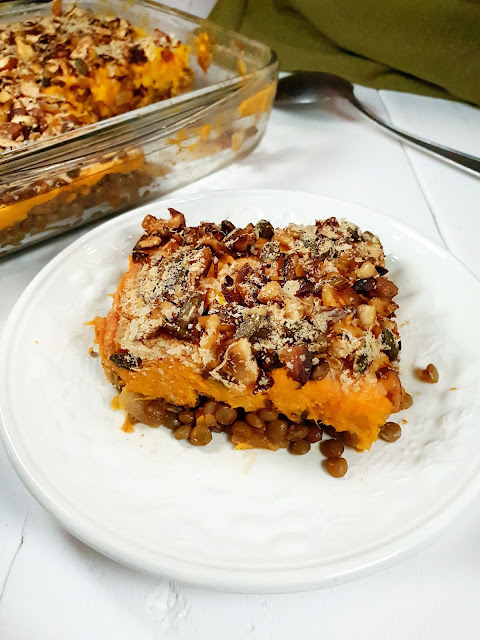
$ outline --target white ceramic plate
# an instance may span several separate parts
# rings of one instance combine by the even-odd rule
[[[62,252],[30,284],[13,310],[4,333],[0,356],[2,435],[11,460],[28,489],[70,532],[97,550],[127,565],[211,588],[249,592],[282,592],[326,586],[367,574],[423,544],[456,516],[478,491],[480,475],[480,346],[478,322],[480,315],[480,284],[458,260],[417,232],[389,218],[348,203],[308,194],[283,191],[228,191],[151,204],[99,226]],[[414,397],[414,407],[397,418],[405,421],[402,438],[392,445],[377,441],[369,453],[346,452],[350,471],[341,481],[325,474],[317,446],[306,456],[291,456],[287,451],[235,451],[224,435],[216,435],[211,445],[200,449],[174,439],[168,430],[137,426],[133,435],[121,431],[123,416],[109,407],[114,391],[105,379],[99,360],[87,356],[93,341],[93,328],[84,323],[108,310],[112,293],[127,266],[127,257],[140,233],[140,223],[147,213],[164,216],[168,204],[184,212],[190,225],[205,220],[219,221],[228,216],[238,225],[265,217],[280,227],[290,222],[307,223],[330,216],[345,217],[378,234],[384,245],[391,274],[399,289],[403,384]],[[413,367],[433,362],[439,368],[440,382],[436,385],[421,383],[412,376]]]

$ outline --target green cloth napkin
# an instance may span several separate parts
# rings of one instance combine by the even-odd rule
[[[465,101],[480,105],[480,0],[219,0],[209,16],[213,21],[271,46],[279,57],[282,70],[320,70],[336,74],[350,81],[376,88],[396,90]]]

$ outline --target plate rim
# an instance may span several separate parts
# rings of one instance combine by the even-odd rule
[[[337,565],[348,565],[333,575],[328,570],[329,565],[288,569],[228,570],[199,563],[194,566],[189,562],[158,553],[154,566],[146,553],[141,558],[130,550],[127,545],[117,539],[113,548],[110,533],[103,532],[101,527],[92,528],[90,520],[74,510],[68,511],[37,481],[23,461],[14,443],[15,421],[12,415],[7,428],[6,384],[0,386],[0,436],[10,461],[21,481],[36,500],[72,535],[103,555],[132,568],[200,587],[223,591],[245,593],[280,593],[309,590],[333,586],[369,575],[389,566],[425,547],[432,541],[469,506],[480,490],[480,478],[470,478],[459,497],[414,530],[400,536],[401,544],[395,538],[372,551],[364,552],[354,568],[348,558]],[[134,209],[101,224],[85,233],[61,251],[41,269],[23,291],[8,316],[0,341],[0,355],[7,352],[10,336],[14,331],[16,318],[28,301],[31,291],[48,278],[55,269],[88,240],[104,233],[121,221],[126,225],[158,206],[179,206],[187,202],[227,196],[257,195],[277,197],[282,194],[313,197],[324,203],[335,202],[352,208],[352,215],[357,211],[388,221],[392,226],[445,258],[456,262],[478,286],[480,281],[464,263],[440,244],[409,225],[369,207],[345,200],[311,192],[286,189],[226,189],[201,192],[176,197],[171,195]],[[0,356],[0,378],[7,379],[7,359]]]

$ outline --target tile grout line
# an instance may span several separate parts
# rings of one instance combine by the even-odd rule
[[[7,586],[13,567],[21,549],[23,545],[24,541],[24,532],[31,509],[32,503],[31,501],[22,526],[20,534],[20,538],[19,542],[10,562],[5,578],[4,583],[0,592],[0,609],[6,590]]]
[[[407,145],[398,140],[399,143],[403,151],[417,183],[422,193],[422,195],[432,216],[435,226],[438,232],[443,245],[450,251],[450,248],[441,229],[440,223],[436,215],[433,207],[428,196],[427,195],[417,171],[416,170],[410,154],[411,150]],[[394,124],[391,114],[383,98],[380,89],[378,95],[391,123]]]

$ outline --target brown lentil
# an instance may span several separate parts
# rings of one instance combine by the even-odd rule
[[[227,426],[233,424],[237,418],[238,413],[235,409],[226,405],[222,405],[217,409],[215,413],[215,417],[218,423],[222,425]]]
[[[402,410],[410,408],[413,404],[413,397],[402,388],[402,396],[400,406],[400,410]]]
[[[270,422],[275,420],[278,419],[278,413],[275,412],[268,409],[260,409],[262,410],[258,411],[258,416],[263,420],[267,422]]]
[[[327,471],[332,477],[339,478],[344,476],[348,470],[348,466],[347,462],[343,457],[332,458],[325,459],[324,464]]]
[[[87,212],[89,222],[105,216],[106,209],[110,212],[115,203],[111,202],[111,193],[115,190],[125,195],[124,206],[128,204],[137,205],[142,201],[141,194],[142,181],[145,186],[156,179],[146,171],[139,169],[126,174],[118,174],[121,178],[121,184],[114,187],[114,174],[108,174],[102,177],[97,184],[91,187],[84,195],[81,184],[75,191],[75,201],[69,202],[69,192],[61,194],[49,201],[35,206],[30,210],[27,219],[15,223],[11,226],[0,230],[0,255],[11,252],[16,248],[20,248],[20,244],[27,234],[30,236],[24,246],[28,243],[31,237],[42,232],[48,225],[52,225],[51,235],[55,235],[62,230],[70,230],[80,224],[84,224],[83,215]],[[60,222],[75,215],[79,219],[74,222]],[[25,191],[20,195],[21,200],[26,200],[30,195]],[[104,205],[99,209],[98,204]],[[94,208],[99,210],[94,213]]]
[[[256,429],[265,430],[266,425],[265,421],[261,418],[255,413],[251,412],[246,414],[245,419],[248,424]]]
[[[387,442],[394,442],[401,437],[401,426],[394,422],[387,422],[382,426],[380,430],[379,437],[383,440]]]
[[[304,425],[293,424],[288,428],[287,437],[290,441],[299,441],[304,439],[308,436],[309,432],[309,428]]]
[[[311,447],[310,443],[306,440],[301,440],[297,441],[291,441],[288,446],[289,452],[295,455],[303,455],[309,452]]]
[[[212,435],[209,429],[205,426],[197,426],[192,429],[190,436],[190,441],[192,445],[199,446],[204,446],[209,443],[212,439]]]
[[[182,424],[181,423],[176,414],[171,413],[167,413],[164,418],[163,417],[162,423],[165,427],[173,430],[180,426]]]
[[[335,429],[335,428],[329,425],[324,425],[323,427],[323,431],[329,436],[332,438],[339,438],[339,435]]]
[[[232,427],[232,433],[241,437],[250,438],[253,433],[252,429],[246,422],[242,421],[236,421]]]
[[[423,370],[418,371],[418,377],[421,381],[433,384],[439,382],[439,374],[437,368],[431,363]]]
[[[358,435],[347,432],[343,432],[341,435],[344,443],[349,446],[356,448],[356,447],[358,443]]]
[[[193,411],[185,410],[187,411],[182,411],[178,416],[179,420],[184,424],[189,425],[193,425],[195,422],[195,415]]]
[[[283,441],[286,439],[288,428],[288,422],[283,419],[277,419],[267,423],[266,432],[268,436],[273,442],[278,443]]]
[[[175,439],[180,440],[189,439],[190,435],[192,429],[190,425],[186,424],[182,424],[182,425],[176,428],[174,432],[174,435]]]
[[[327,458],[340,458],[344,451],[344,447],[343,443],[339,440],[335,439],[331,439],[320,442],[320,450],[323,455]]]
[[[217,410],[221,406],[215,401],[211,400],[206,402],[206,403],[203,407],[205,415],[206,414],[215,414]]]
[[[214,426],[210,427],[213,432],[220,433],[224,431],[224,427],[221,425],[217,423]]]
[[[317,426],[309,426],[309,432],[306,438],[307,441],[311,444],[321,441],[323,436],[323,432],[321,428]]]

